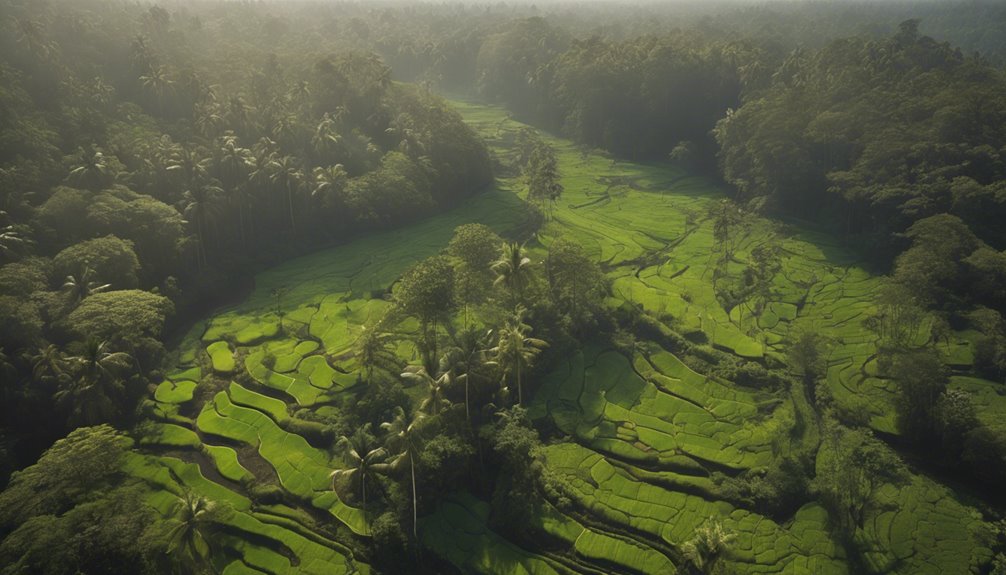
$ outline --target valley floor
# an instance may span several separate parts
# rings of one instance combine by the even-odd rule
[[[852,574],[845,549],[830,533],[828,513],[817,503],[804,504],[793,516],[775,520],[723,501],[713,472],[728,476],[758,472],[786,455],[809,454],[821,464],[828,458],[817,415],[803,388],[769,392],[696,373],[659,342],[636,339],[633,354],[589,345],[557,366],[528,404],[533,419],[550,421],[569,440],[547,447],[547,463],[573,487],[571,510],[547,507],[522,542],[510,541],[487,527],[488,503],[460,492],[420,522],[420,538],[428,548],[466,573],[674,573],[682,544],[712,518],[737,534],[725,562],[728,573]],[[284,422],[294,408],[324,410],[331,398],[356,384],[359,368],[351,352],[365,325],[389,305],[381,296],[410,265],[443,249],[458,224],[480,221],[504,235],[525,227],[518,179],[501,177],[496,186],[451,211],[405,229],[378,234],[283,264],[258,276],[253,295],[196,327],[178,350],[177,368],[158,388],[150,406],[151,420],[129,462],[131,472],[151,483],[150,502],[167,514],[184,487],[235,508],[218,562],[222,573],[366,573],[352,542],[370,536],[362,510],[344,504],[331,489],[332,459]],[[827,385],[839,406],[864,413],[875,431],[894,434],[893,384],[877,376],[875,336],[861,322],[874,311],[877,283],[833,237],[757,218],[733,231],[726,246],[715,238],[710,209],[724,197],[713,184],[668,165],[621,162],[543,134],[557,152],[565,192],[529,247],[539,261],[550,243],[563,236],[584,246],[614,283],[608,306],[634,309],[660,326],[740,357],[786,365],[788,345],[802,331],[813,331],[827,340]],[[978,511],[951,490],[918,473],[904,487],[881,487],[856,538],[868,567],[877,573],[965,574],[987,557]],[[717,284],[742,276],[757,245],[777,243],[781,265],[769,289],[726,311],[716,297]],[[505,163],[512,155],[519,124],[499,108],[458,102],[455,106]],[[986,420],[1006,412],[1006,399],[987,381],[955,376],[952,385],[972,390]],[[245,487],[251,477],[275,482],[302,505],[253,506]],[[972,360],[968,333],[958,333],[943,345],[952,365],[965,368]],[[407,361],[415,350],[403,343],[397,353]],[[525,540],[542,540],[540,548],[529,547]]]

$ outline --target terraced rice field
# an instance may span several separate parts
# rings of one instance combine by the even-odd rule
[[[213,557],[221,573],[367,573],[369,568],[354,550],[371,534],[362,510],[344,504],[332,490],[328,473],[337,466],[327,445],[306,433],[294,413],[303,408],[323,413],[340,393],[359,384],[360,372],[351,352],[365,325],[389,305],[380,297],[410,265],[442,249],[460,223],[482,222],[505,234],[523,226],[516,180],[502,178],[497,187],[449,212],[405,229],[382,233],[286,263],[260,275],[248,299],[196,326],[179,348],[177,369],[155,390],[130,471],[151,484],[151,504],[168,516],[185,488],[234,508]],[[569,440],[546,448],[547,464],[571,486],[572,509],[545,507],[522,542],[511,541],[488,528],[488,503],[459,492],[420,523],[420,538],[426,547],[465,573],[674,573],[682,546],[705,521],[714,518],[738,535],[725,561],[729,573],[851,574],[843,547],[831,537],[826,510],[812,502],[781,522],[719,500],[713,471],[729,476],[760,471],[791,450],[816,448],[816,423],[802,391],[768,393],[696,373],[656,342],[637,341],[632,355],[591,345],[565,360],[542,382],[528,407],[535,420],[550,421]],[[831,238],[757,219],[732,237],[733,257],[721,260],[707,208],[722,197],[713,185],[672,167],[618,162],[546,136],[558,152],[565,193],[530,248],[537,258],[560,236],[578,241],[598,260],[614,285],[610,306],[634,306],[671,329],[740,357],[785,364],[787,345],[800,330],[813,330],[829,340],[827,383],[839,404],[868,413],[872,428],[893,433],[890,383],[878,378],[871,364],[876,341],[861,323],[873,310],[877,281]],[[963,574],[986,553],[977,537],[978,516],[949,490],[917,475],[907,488],[883,488],[858,538],[870,547],[869,561],[878,572]],[[780,265],[764,302],[750,298],[727,311],[717,299],[714,282],[743,273],[755,247],[772,237],[780,246]],[[510,154],[518,124],[497,108],[458,103],[459,110],[505,160]],[[985,418],[1004,406],[988,382],[958,377],[954,383],[979,395]],[[248,495],[252,484],[278,487],[297,505],[254,505]],[[969,359],[965,334],[949,344],[961,362]],[[805,422],[803,434],[792,432],[797,418]],[[541,547],[527,545],[540,536]]]

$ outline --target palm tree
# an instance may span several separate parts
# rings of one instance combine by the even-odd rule
[[[546,341],[529,337],[531,327],[523,322],[525,308],[519,305],[511,318],[508,318],[504,326],[500,331],[497,346],[490,350],[504,370],[504,379],[508,374],[516,376],[518,391],[518,404],[522,404],[522,373],[525,368],[530,366],[540,351],[548,345]]]
[[[414,414],[410,422],[401,406],[395,409],[395,418],[390,422],[385,422],[381,426],[387,433],[387,444],[390,452],[395,454],[389,465],[396,470],[408,465],[410,470],[413,506],[413,531],[414,537],[418,537],[417,512],[417,496],[415,471],[416,463],[421,451],[421,428],[426,416],[421,413]]]
[[[37,353],[31,357],[33,378],[37,381],[48,383],[48,382],[65,380],[68,374],[68,366],[67,361],[61,349],[56,344],[50,344],[44,348],[40,348]]]
[[[516,300],[520,301],[523,297],[523,293],[531,274],[531,260],[526,255],[524,245],[508,242],[503,244],[500,257],[492,264],[491,268],[497,275],[495,284],[504,286]]]
[[[339,203],[339,196],[345,188],[347,180],[347,173],[342,164],[325,167],[314,167],[313,174],[314,181],[312,185],[311,197],[321,199],[322,203],[327,206],[335,203]]]
[[[390,466],[383,462],[388,456],[387,450],[382,447],[368,449],[374,437],[370,434],[371,424],[368,423],[350,437],[344,435],[340,437],[335,447],[349,463],[349,467],[332,471],[330,475],[335,489],[335,482],[344,478],[351,483],[359,482],[364,514],[367,507],[366,483],[368,477],[372,477],[376,473],[385,472]]]
[[[293,88],[290,89],[287,95],[290,100],[297,105],[298,109],[303,110],[308,105],[311,95],[310,85],[305,79],[295,84]]]
[[[470,327],[457,334],[454,341],[455,345],[445,353],[444,360],[453,362],[455,366],[463,366],[464,372],[457,376],[456,380],[465,384],[465,402],[466,418],[471,424],[470,405],[470,387],[478,369],[484,366],[496,364],[487,360],[486,353],[489,348],[493,331],[489,330],[484,332],[474,327]]]
[[[401,376],[404,379],[425,384],[428,390],[428,395],[420,405],[418,410],[431,416],[437,416],[443,408],[449,408],[452,404],[446,397],[446,392],[453,384],[456,379],[452,367],[440,372],[435,378],[430,375],[424,367],[412,366],[407,366]]]
[[[368,380],[372,379],[374,368],[383,368],[397,361],[397,357],[392,349],[393,339],[393,334],[384,331],[382,323],[379,322],[371,326],[364,326],[363,331],[357,342],[355,354],[358,361],[366,373]]]
[[[414,128],[414,123],[412,117],[405,113],[401,113],[392,120],[385,132],[399,140],[398,146],[398,150],[404,154],[414,158],[423,154],[426,150],[426,145],[424,144],[420,135]]]
[[[263,137],[253,146],[248,162],[247,184],[257,192],[263,193],[268,191],[276,164],[275,162],[277,146],[275,141]]]
[[[57,403],[69,407],[72,421],[90,425],[108,421],[116,415],[118,410],[117,399],[125,387],[119,373],[134,363],[132,357],[123,352],[110,352],[107,342],[96,338],[89,338],[82,342],[77,342],[71,346],[71,356],[66,357],[66,363],[70,377],[64,378],[55,396]]]
[[[89,337],[82,341],[70,345],[70,352],[74,354],[65,359],[71,367],[71,371],[79,377],[95,380],[106,378],[115,378],[118,372],[133,365],[133,359],[128,353],[111,351],[111,346],[107,341],[94,337]]]
[[[273,125],[270,131],[272,137],[286,148],[291,148],[297,146],[299,142],[303,141],[302,127],[295,114],[280,114],[274,121]]]
[[[705,574],[712,574],[719,560],[735,537],[733,533],[726,529],[715,519],[710,518],[705,524],[697,528],[693,538],[682,545],[682,553],[685,559],[699,572]]]
[[[240,95],[234,95],[229,98],[223,109],[222,115],[227,125],[237,133],[246,137],[250,121],[249,116],[252,109]]]
[[[133,38],[131,45],[131,56],[133,68],[142,75],[147,73],[155,68],[157,60],[148,46],[146,36],[139,34]]]
[[[291,229],[296,230],[296,225],[294,211],[294,196],[301,188],[304,180],[303,173],[298,166],[294,157],[287,155],[273,161],[273,171],[270,178],[273,184],[277,185],[286,192],[288,200],[290,221]]]
[[[330,160],[338,149],[341,142],[341,137],[335,128],[335,120],[326,112],[321,121],[316,128],[311,140],[312,148],[316,155],[320,163],[325,164]]]
[[[190,571],[195,567],[208,561],[210,553],[209,535],[219,513],[217,504],[205,497],[196,495],[190,491],[185,491],[175,510],[174,527],[168,532],[168,545],[166,553],[177,558],[180,570]]]
[[[12,224],[0,229],[0,255],[5,257],[10,256],[16,257],[17,249],[26,244],[26,241]]]
[[[99,284],[96,278],[95,272],[89,267],[85,266],[82,272],[78,275],[71,274],[66,277],[62,286],[62,291],[68,295],[70,305],[74,306],[80,302],[88,296],[108,290],[112,284]]]
[[[216,176],[225,188],[233,188],[244,182],[250,166],[251,153],[248,149],[241,147],[238,143],[238,138],[233,134],[227,134],[218,140],[218,148],[215,160]]]
[[[183,189],[193,189],[204,183],[209,177],[209,172],[212,162],[211,158],[202,157],[190,148],[180,146],[172,151],[171,155],[166,161],[166,170],[170,173],[177,174],[180,178]]]
[[[223,191],[219,186],[205,184],[187,191],[183,194],[182,211],[186,218],[195,225],[198,243],[197,256],[200,267],[206,264],[207,227],[221,214],[221,198]]]
[[[72,169],[67,178],[67,182],[74,186],[97,191],[106,187],[114,181],[115,175],[104,156],[103,152],[98,149],[90,150],[80,149],[78,153],[78,164]]]
[[[16,25],[18,43],[23,44],[29,52],[43,59],[47,58],[54,48],[54,45],[46,40],[43,24],[37,20],[32,20],[17,18],[13,18]]]
[[[216,138],[225,128],[227,123],[220,105],[212,98],[212,92],[211,90],[209,100],[199,105],[196,110],[195,115],[195,124],[198,131],[204,136],[208,138]]]
[[[166,66],[157,66],[149,71],[146,75],[142,75],[139,79],[144,89],[153,96],[159,113],[164,114],[169,96],[173,94],[174,88],[174,81],[170,79]]]

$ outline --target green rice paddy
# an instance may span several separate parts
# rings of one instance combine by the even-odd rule
[[[406,268],[444,248],[457,225],[479,221],[506,235],[524,226],[516,180],[506,179],[457,208],[405,229],[379,233],[286,263],[260,274],[249,298],[196,326],[178,349],[178,366],[153,393],[151,416],[127,469],[151,485],[150,504],[168,516],[185,488],[235,509],[213,561],[221,573],[366,573],[369,569],[348,543],[371,535],[363,511],[341,501],[331,488],[332,454],[289,430],[297,409],[319,409],[362,380],[352,350],[364,327],[390,305],[381,296]],[[832,537],[826,509],[810,502],[786,520],[774,520],[722,500],[712,474],[738,475],[760,471],[778,458],[813,444],[818,434],[802,393],[758,391],[697,373],[657,342],[637,341],[631,354],[593,345],[565,359],[542,382],[528,407],[533,418],[550,422],[569,440],[546,448],[546,464],[571,487],[572,509],[544,508],[524,539],[513,542],[489,527],[487,502],[456,493],[420,522],[420,539],[427,548],[465,573],[675,573],[682,546],[707,519],[714,518],[737,535],[725,564],[734,573],[852,574],[843,546]],[[802,330],[814,331],[828,340],[827,384],[839,405],[868,414],[871,428],[893,434],[892,384],[878,377],[871,363],[877,342],[861,321],[874,311],[878,280],[861,268],[854,255],[827,236],[758,219],[734,234],[732,258],[721,259],[707,209],[722,197],[713,184],[666,165],[619,162],[545,135],[558,153],[565,193],[530,247],[540,261],[546,246],[562,236],[579,242],[603,267],[613,284],[612,307],[632,306],[679,333],[742,358],[785,364],[787,346]],[[883,487],[857,535],[874,572],[964,574],[988,553],[981,544],[979,515],[951,491],[920,475],[905,488]],[[779,244],[780,266],[761,301],[752,296],[727,311],[717,298],[716,283],[743,273],[755,247],[771,239]],[[519,125],[498,108],[458,103],[457,107],[505,161]],[[974,393],[983,419],[1006,432],[993,416],[1006,406],[988,381],[955,377],[953,385]],[[248,495],[251,485],[272,485],[289,495],[287,505],[255,505]],[[953,363],[968,365],[971,355],[966,333],[947,344]],[[802,434],[793,431],[797,419],[806,420]]]

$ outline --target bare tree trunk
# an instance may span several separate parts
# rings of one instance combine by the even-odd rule
[[[413,455],[410,455],[410,461],[412,485],[413,497],[413,518],[414,538],[418,540],[417,506],[416,486],[414,460]]]

